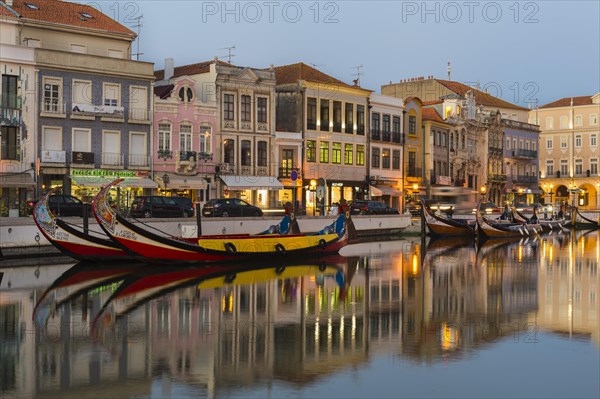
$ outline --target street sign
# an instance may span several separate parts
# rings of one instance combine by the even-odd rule
[[[294,169],[291,173],[291,180],[295,182],[298,178],[298,172],[295,170]]]
[[[325,186],[317,186],[316,190],[316,194],[320,202],[325,196]]]

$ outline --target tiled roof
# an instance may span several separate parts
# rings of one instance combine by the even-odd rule
[[[348,84],[322,72],[310,66],[303,63],[297,63],[288,65],[275,67],[277,83],[277,85],[285,84],[296,83],[300,80],[305,80],[305,81],[350,87],[355,87]]]
[[[425,120],[429,120],[438,122],[445,123],[445,122],[441,117],[435,108],[423,108],[422,111],[422,119]]]
[[[84,28],[100,31],[129,35],[133,38],[137,35],[132,31],[91,6],[83,4],[74,3],[57,0],[14,0],[13,5],[9,7],[17,12],[23,19],[45,22],[69,26]]]
[[[18,15],[15,11],[11,10],[9,6],[8,6],[1,0],[0,1],[0,16],[5,17],[18,17]]]
[[[427,101],[422,102],[422,105],[425,106],[441,104],[445,101],[441,100]]]
[[[174,75],[170,78],[177,78],[177,77],[194,75],[206,73],[210,71],[210,65],[216,61],[212,60],[198,63],[181,66],[174,68]],[[164,69],[162,70],[158,70],[154,72],[156,80],[164,80]],[[232,66],[232,64],[223,61],[217,60],[219,65],[228,66]]]
[[[171,94],[174,88],[174,84],[168,84],[170,85],[160,86],[155,86],[154,89],[154,95],[159,97],[160,99],[164,99],[168,98]]]
[[[580,106],[589,105],[593,104],[592,100],[592,96],[579,96],[577,97],[566,97],[544,105],[543,105],[538,108],[550,108],[563,107],[567,107],[571,105],[571,100],[573,100],[573,106]]]
[[[447,88],[451,91],[465,98],[467,92],[470,90],[474,93],[476,104],[480,104],[489,107],[508,108],[517,110],[528,111],[530,109],[513,104],[491,95],[458,82],[438,79],[434,79],[439,83]]]

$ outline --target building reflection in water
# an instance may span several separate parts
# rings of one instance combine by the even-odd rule
[[[539,330],[593,341],[598,348],[598,308],[596,296],[599,280],[597,269],[600,250],[597,233],[545,236],[535,241],[491,241],[477,247],[470,241],[453,240],[429,241],[424,248],[420,242],[403,241],[358,244],[355,253],[369,253],[369,257],[351,257],[339,260],[336,269],[319,270],[317,265],[288,267],[284,274],[272,268],[203,280],[153,272],[152,281],[133,295],[117,297],[131,281],[144,282],[148,273],[134,270],[125,276],[106,275],[89,282],[83,278],[75,285],[55,286],[36,310],[37,329],[32,315],[44,289],[2,286],[0,297],[1,370],[0,391],[3,397],[81,396],[82,391],[108,397],[147,395],[170,396],[180,384],[212,397],[239,388],[266,384],[274,379],[302,387],[320,378],[364,365],[374,356],[394,354],[409,361],[428,364],[466,357],[472,352],[504,340],[535,340]],[[56,298],[66,300],[55,309]],[[161,279],[170,287],[155,285]]]

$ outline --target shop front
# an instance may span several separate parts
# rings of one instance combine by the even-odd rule
[[[401,190],[395,187],[391,184],[385,184],[382,182],[378,182],[374,185],[370,185],[369,189],[371,199],[378,200],[385,203],[393,208],[400,209],[402,201],[403,194]]]
[[[304,202],[307,214],[313,215],[322,214],[329,214],[333,209],[338,210],[336,208],[342,199],[348,202],[365,197],[364,186],[364,181],[329,181],[322,179],[303,180],[303,187],[305,191],[304,196]]]
[[[198,202],[202,203],[210,199],[210,188],[211,190],[209,179],[199,175],[182,175],[171,173],[158,173],[153,177],[158,186],[158,194],[165,196],[175,196],[189,198],[193,202]]]
[[[26,205],[28,199],[32,199],[35,185],[33,179],[28,172],[19,173],[0,174],[0,217],[10,217],[27,216],[28,211]]]
[[[278,179],[272,176],[252,176],[246,175],[242,176],[230,175],[223,175],[219,177],[222,182],[222,192],[224,198],[238,198],[258,207],[262,208],[265,213],[272,211],[280,211],[281,207],[278,206],[279,200],[279,193],[284,187]]]
[[[147,195],[151,195],[151,190],[159,187],[153,180],[149,179],[147,171],[120,171],[88,169],[71,169],[69,176],[70,178],[70,187],[66,192],[86,202],[90,203],[102,187],[114,180],[118,178],[124,179],[117,188],[112,188],[110,192],[110,201],[116,205],[119,209],[124,210],[129,209],[133,200],[136,196]]]

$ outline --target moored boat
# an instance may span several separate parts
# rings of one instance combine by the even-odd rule
[[[519,223],[508,222],[504,221],[495,221],[480,214],[479,207],[476,211],[476,220],[478,237],[482,239],[489,238],[493,238],[529,236],[530,232]]]
[[[597,230],[600,226],[600,218],[595,221],[581,214],[578,207],[572,210],[572,218],[568,226],[578,229]]]
[[[54,246],[62,252],[80,261],[92,261],[97,262],[111,260],[127,260],[132,258],[126,252],[107,236],[100,232],[95,232],[90,230],[86,233],[82,227],[74,224],[68,223],[55,216],[50,209],[48,202],[50,196],[56,193],[61,188],[58,187],[51,190],[37,202],[33,212],[33,218],[36,225],[47,240]]]
[[[114,210],[108,203],[108,192],[110,188],[119,184],[122,179],[117,179],[100,190],[92,203],[92,212],[105,233],[129,253],[153,262],[222,262],[257,257],[275,256],[281,258],[322,255],[334,253],[347,244],[350,238],[349,232],[353,230],[349,212],[347,208],[343,210],[334,222],[315,234],[271,234],[269,230],[257,235],[244,234],[230,235],[210,235],[193,238],[172,237],[150,228],[142,223],[135,223]],[[292,213],[290,219],[295,220]]]
[[[474,223],[470,223],[466,220],[454,219],[436,215],[422,200],[421,204],[421,208],[424,213],[425,221],[431,235],[441,237],[464,236],[474,236]]]
[[[513,207],[512,212],[513,220],[517,223],[521,224],[523,228],[524,228],[531,234],[536,234],[543,231],[542,227],[537,216],[537,212],[534,208],[532,217],[529,218],[524,215],[518,211]]]

